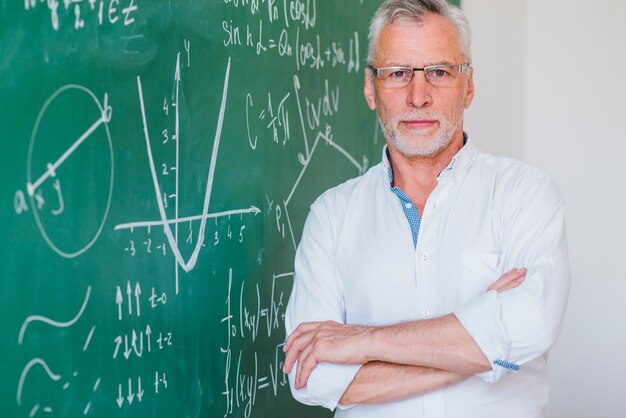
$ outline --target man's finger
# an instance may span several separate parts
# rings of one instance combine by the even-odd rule
[[[300,357],[302,350],[301,345],[297,339],[295,339],[285,357],[285,364],[283,367],[283,373],[290,373],[293,366]],[[301,339],[303,346],[306,347],[306,344],[304,344],[304,340]],[[302,336],[297,337],[301,338]]]
[[[298,360],[295,379],[295,387],[296,389],[300,389],[306,385],[301,385],[300,380],[301,372],[304,358],[308,356],[310,350],[310,346],[307,346],[302,352]]]
[[[288,352],[284,362],[283,369],[283,373],[287,374],[291,372],[293,366],[298,359],[298,354],[293,351],[289,351],[291,352]]]
[[[300,325],[289,338],[290,342],[289,350],[288,348],[283,369],[284,373],[290,373],[295,363],[301,356],[302,351],[308,346],[315,336],[319,323],[309,323]]]
[[[318,361],[316,357],[317,350],[315,350],[315,346],[319,346],[319,340],[314,343],[308,346],[303,352],[299,362],[298,363],[298,369],[296,375],[296,389],[300,389],[306,386],[309,378],[311,374],[317,365]]]
[[[308,322],[306,323],[301,323],[292,333],[287,339],[283,348],[284,353],[285,352],[289,351],[293,342],[296,338],[302,334],[310,331],[317,328],[320,324],[320,322]]]
[[[524,267],[520,269],[513,269],[505,273],[497,280],[489,286],[488,291],[493,290],[498,292],[502,292],[507,290],[512,289],[518,286],[524,281],[527,271]]]

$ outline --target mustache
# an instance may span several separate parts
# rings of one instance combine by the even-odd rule
[[[440,121],[443,119],[442,116],[432,111],[423,109],[419,110],[415,109],[405,114],[394,117],[395,121],[404,120],[418,120],[422,119]]]

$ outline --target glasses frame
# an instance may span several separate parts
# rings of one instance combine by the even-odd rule
[[[462,64],[436,64],[428,66],[422,67],[409,67],[399,66],[379,67],[375,67],[371,64],[368,65],[368,67],[377,78],[383,82],[385,81],[380,77],[380,71],[383,70],[395,69],[396,70],[412,70],[411,77],[407,83],[407,84],[401,87],[399,86],[396,88],[403,88],[409,85],[412,81],[416,71],[424,71],[426,81],[430,84],[437,87],[436,84],[432,84],[431,80],[426,76],[426,72],[432,70],[434,71],[440,68],[455,68],[458,70],[459,74],[464,73],[467,69],[471,68],[471,62],[467,62]]]

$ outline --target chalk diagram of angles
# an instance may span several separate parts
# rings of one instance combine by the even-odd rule
[[[179,158],[180,144],[185,142],[180,134],[179,95],[179,85],[181,80],[180,57],[180,52],[177,56],[175,75],[175,91],[174,95],[176,148],[174,218],[169,218],[166,212],[162,193],[154,161],[146,115],[141,77],[137,76],[137,84],[146,148],[160,220],[154,221],[144,221],[121,224],[115,227],[115,231],[128,229],[162,227],[166,236],[168,244],[175,258],[176,286],[176,294],[179,294],[179,267],[188,272],[195,268],[204,240],[207,220],[235,215],[256,214],[260,213],[260,209],[254,206],[247,208],[230,210],[217,213],[209,212],[224,119],[228,94],[231,58],[228,59],[225,73],[222,96],[207,177],[202,213],[198,215],[179,217],[180,188],[179,173],[180,163]],[[180,250],[178,228],[180,223],[188,223],[200,220],[199,230],[194,248],[189,257],[185,259]]]
[[[59,255],[66,258],[77,257],[86,251],[95,243],[102,231],[111,206],[114,174],[114,155],[108,124],[111,120],[112,112],[106,92],[102,102],[88,89],[79,85],[67,85],[60,88],[47,99],[39,113],[31,135],[27,158],[26,191],[37,226],[47,245]],[[22,197],[23,207],[27,208],[22,192],[18,192]]]
[[[346,167],[352,167],[357,170],[353,174],[360,175],[365,173],[368,168],[369,162],[365,154],[360,162],[338,143],[334,139],[331,125],[326,124],[325,129],[319,125],[318,130],[309,132],[305,120],[305,114],[303,110],[301,94],[302,86],[298,76],[294,74],[293,83],[301,130],[304,147],[304,154],[298,154],[298,160],[302,167],[287,197],[275,203],[275,209],[277,228],[284,235],[286,226],[295,252],[299,239],[292,223],[292,214],[295,204],[300,201],[302,207],[294,211],[301,216],[308,214],[308,208],[312,200],[308,199],[293,199],[302,189],[302,180],[307,175],[313,175],[311,165],[316,162],[315,155],[320,153],[320,148],[327,147],[331,153],[336,152],[336,162],[343,165],[347,161]],[[314,138],[310,146],[310,136],[306,133],[314,133]],[[268,199],[268,203],[271,208],[275,202]],[[377,134],[373,140],[377,141]],[[301,226],[297,229],[301,232]],[[320,189],[319,193],[325,191]]]

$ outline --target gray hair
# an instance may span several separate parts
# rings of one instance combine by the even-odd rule
[[[428,13],[432,13],[440,15],[449,20],[455,29],[458,35],[459,44],[463,55],[467,62],[471,62],[471,33],[467,19],[462,10],[456,6],[450,5],[444,0],[387,0],[380,7],[375,14],[370,24],[368,40],[369,40],[367,62],[372,65],[375,52],[375,47],[382,29],[387,24],[393,23],[397,18],[407,18],[420,23]]]

